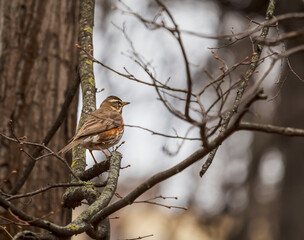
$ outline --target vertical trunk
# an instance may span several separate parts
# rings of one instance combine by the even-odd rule
[[[279,234],[279,239],[292,239],[297,240],[304,239],[304,229],[302,224],[304,221],[304,211],[303,206],[304,188],[303,184],[304,178],[304,169],[303,152],[304,143],[303,139],[293,138],[288,139],[281,137],[277,140],[278,148],[283,149],[283,154],[285,162],[285,174],[282,186],[282,190],[279,202],[280,203]],[[304,107],[301,103],[303,100],[304,86],[302,82],[294,76],[290,75],[289,76],[282,93],[282,102],[278,110],[277,115],[281,124],[285,126],[291,126],[303,128],[304,111]],[[296,72],[301,76],[304,76],[303,66],[304,56],[300,53],[290,58],[291,64]]]
[[[303,226],[304,218],[303,200],[304,194],[304,187],[303,183],[304,179],[304,169],[303,152],[304,143],[303,139],[293,138],[292,139],[280,138],[278,143],[278,147],[284,146],[285,173],[280,200],[279,231],[279,239],[292,239],[297,240],[304,239],[304,230]],[[282,103],[278,109],[277,115],[282,125],[303,128],[304,110],[303,100],[304,86],[303,82],[290,72],[289,72],[287,80],[282,92]],[[303,78],[304,74],[303,64],[304,60],[303,52],[300,52],[289,58],[291,65],[296,73]],[[284,12],[303,12],[304,8],[302,1],[293,0],[292,4],[282,0],[282,8]],[[299,29],[303,27],[304,21],[302,20],[291,20],[284,22],[284,28],[288,31]],[[303,37],[289,41],[287,47],[290,48],[303,44],[304,38]]]
[[[75,78],[78,59],[78,50],[74,47],[78,37],[79,1],[59,0],[40,1],[30,0],[12,0],[8,1],[0,0],[0,125],[0,130],[9,135],[9,120],[13,120],[15,133],[17,137],[26,136],[29,142],[41,142],[59,114],[67,90]],[[28,199],[16,200],[12,202],[21,207],[29,214],[40,218],[54,210],[56,213],[49,218],[60,224],[64,224],[70,216],[69,212],[56,207],[60,204],[63,189],[55,189]],[[25,185],[20,189],[19,193],[29,192],[55,182],[66,182],[69,174],[65,167],[57,159],[49,158],[38,161]],[[26,155],[19,151],[19,145],[0,138],[0,179],[4,178],[14,169],[18,173],[9,178],[9,182],[2,187],[3,191],[10,191],[22,174],[23,170],[30,160]],[[62,127],[66,130],[57,132],[49,145],[55,152],[66,144],[67,140],[73,133],[75,128],[77,99],[74,99],[67,118]],[[14,234],[16,230],[13,226],[9,225],[8,231]],[[4,239],[8,236],[0,230],[0,239]],[[34,152],[32,148],[23,146],[30,153]],[[4,216],[15,220],[13,216]]]

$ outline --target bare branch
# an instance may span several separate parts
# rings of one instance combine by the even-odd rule
[[[187,85],[188,90],[187,91],[187,95],[185,109],[185,116],[188,121],[191,122],[193,121],[189,114],[190,104],[191,97],[192,91],[192,77],[191,75],[189,62],[183,42],[181,38],[181,34],[179,30],[179,28],[173,17],[171,13],[168,9],[163,3],[163,2],[159,0],[155,0],[158,4],[158,5],[162,7],[169,17],[174,26],[174,30],[169,30],[178,42],[180,48],[182,52],[183,60],[184,58],[184,63],[186,71]]]
[[[163,84],[159,81],[154,81],[157,83],[148,83],[144,81],[137,78],[132,74],[125,68],[123,69],[125,70],[127,74],[125,74],[114,69],[108,66],[102,62],[93,57],[93,55],[88,51],[78,44],[76,44],[76,48],[77,47],[86,53],[86,56],[94,62],[100,65],[106,69],[120,76],[133,81],[149,86],[155,87],[155,84],[158,84],[157,87],[160,88],[167,90],[184,93],[187,93],[187,90],[181,89],[177,89],[169,86],[165,84]],[[139,62],[136,63],[139,64]]]
[[[259,44],[255,47],[257,47],[256,52],[253,56],[251,60],[251,63],[241,84],[237,91],[237,93],[233,104],[233,108],[225,115],[223,120],[223,124],[220,130],[220,134],[221,134],[226,131],[230,122],[230,121],[233,116],[237,111],[241,100],[244,94],[248,84],[248,82],[251,78],[252,75],[255,71],[258,65],[258,61],[262,53],[263,47],[264,46]],[[218,148],[214,148],[210,153],[207,159],[200,172],[200,176],[202,177],[207,170],[211,164],[215,156],[217,149]],[[266,13],[266,18],[265,16],[266,21],[270,21],[274,19],[273,17],[276,1],[277,0],[270,0],[269,3]],[[263,26],[262,31],[260,35],[261,38],[264,39],[268,36],[269,26]]]
[[[274,46],[279,44],[283,42],[285,40],[293,38],[300,37],[304,35],[304,31],[293,31],[285,34],[281,34],[277,39],[273,39],[269,40],[265,39],[264,40],[259,37],[255,38],[254,37],[254,42],[256,42],[256,43],[270,46]]]
[[[283,53],[279,54],[280,59],[281,58],[284,58],[296,53],[301,52],[299,51],[304,51],[304,44],[297,46],[290,49],[289,49]]]
[[[156,135],[168,138],[188,140],[197,140],[201,141],[201,138],[191,138],[184,136],[174,135],[170,135],[157,132],[144,127],[133,125],[126,124],[123,126],[134,128],[132,127],[137,128],[150,132],[152,135]]]
[[[30,155],[25,151],[20,149],[22,151],[26,153],[32,161],[38,162],[36,161],[50,155],[55,157],[59,160],[64,163],[64,164],[73,176],[78,180],[80,180],[75,174],[65,159],[60,156],[51,149],[47,147],[44,143],[40,144],[41,143],[35,143],[22,140],[18,139],[17,137],[13,138],[11,138],[0,132],[0,135],[8,140],[15,142],[17,142],[20,144],[30,145],[34,146],[39,147],[48,151],[50,153],[36,158],[34,156]],[[12,196],[13,195],[16,194],[11,192]]]
[[[250,20],[252,21],[250,22],[254,22],[259,25],[255,27],[246,31],[243,31],[238,33],[218,35],[213,35],[201,33],[196,32],[183,29],[178,30],[182,33],[188,34],[194,36],[202,38],[213,39],[220,39],[235,40],[233,39],[239,40],[249,36],[259,31],[265,27],[269,27],[278,22],[289,19],[299,19],[304,18],[304,13],[302,12],[294,12],[292,13],[288,13],[276,16],[276,17],[271,19],[269,18],[263,23],[260,24],[255,21]],[[129,14],[137,18],[142,22],[146,25],[145,26],[151,30],[155,30],[161,28],[166,28],[170,31],[175,31],[175,26],[174,28],[166,26],[165,26],[163,22],[159,23],[156,22],[157,18],[152,19],[154,20],[149,20],[145,18],[139,14],[133,11],[128,5],[121,1],[120,2],[126,7],[127,11],[120,9],[124,14]],[[158,17],[160,13],[158,11],[157,15]]]
[[[10,201],[16,199],[27,197],[31,197],[38,194],[46,191],[53,188],[64,187],[80,186],[84,186],[88,185],[96,187],[102,187],[106,186],[106,182],[100,183],[92,183],[80,182],[78,183],[63,183],[49,184],[49,186],[44,187],[34,191],[27,193],[15,195],[12,195],[5,200]]]
[[[277,134],[287,136],[294,136],[303,137],[304,135],[304,129],[293,128],[289,127],[282,127],[269,124],[265,124],[246,122],[240,122],[237,128],[237,130],[242,130],[257,131],[267,133]]]
[[[136,238],[122,239],[125,240],[138,240],[150,237],[155,236],[152,234],[148,234],[150,235],[140,236]]]

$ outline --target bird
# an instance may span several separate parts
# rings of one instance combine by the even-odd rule
[[[111,147],[117,144],[120,140],[123,134],[124,130],[124,124],[122,114],[122,110],[124,106],[130,104],[130,102],[124,102],[119,98],[115,96],[109,96],[103,101],[98,109],[91,113],[89,113],[89,116],[84,123],[76,133],[71,139],[68,144],[57,153],[62,154],[67,152],[73,148],[79,145],[84,147],[84,148],[88,149],[94,160],[95,164],[98,164],[92,152],[94,150],[101,150],[105,155],[108,160],[108,156],[104,150],[107,150]]]

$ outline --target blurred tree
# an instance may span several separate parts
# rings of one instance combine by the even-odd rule
[[[304,165],[301,157],[303,154],[303,141],[299,139],[255,133],[251,151],[251,162],[248,175],[245,184],[248,191],[248,204],[244,211],[239,215],[243,220],[240,228],[233,233],[230,239],[248,239],[257,238],[266,228],[268,232],[262,239],[304,239],[304,230],[300,223],[304,221],[304,214],[301,200],[304,195],[304,187],[302,183],[304,180]],[[279,94],[275,101],[275,111],[272,116],[267,116],[273,124],[285,126],[290,125],[294,127],[303,127],[303,105],[294,103],[302,102],[304,87],[303,82],[298,78],[304,75],[303,66],[304,57],[302,53],[297,53],[289,58],[290,64],[298,76],[294,75],[288,65],[284,65],[282,70],[283,74],[277,79],[278,85],[277,90]],[[263,156],[274,149],[276,149],[281,153],[285,168],[285,173],[283,178],[279,184],[274,187],[278,189],[270,202],[261,202],[257,199],[263,188],[258,188],[259,184],[265,184],[261,180],[260,172]],[[265,1],[241,1],[229,1],[218,1],[220,7],[222,11],[231,12],[237,12],[244,16],[248,16],[252,17],[263,16],[266,6]],[[290,1],[278,1],[275,15],[296,12],[303,12],[304,8],[303,1],[297,0]],[[304,21],[301,19],[291,19],[283,22],[280,26],[280,32],[285,32],[298,31],[303,28]],[[304,38],[300,36],[298,39],[287,40],[285,44],[288,49],[303,44]],[[230,51],[236,58],[240,57],[240,52],[236,51]],[[258,229],[263,224],[265,228]],[[222,26],[224,31],[228,29]],[[271,172],[272,168],[267,170]]]

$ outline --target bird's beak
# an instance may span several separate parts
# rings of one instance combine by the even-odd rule
[[[130,104],[130,102],[123,102],[122,105],[124,106]]]

